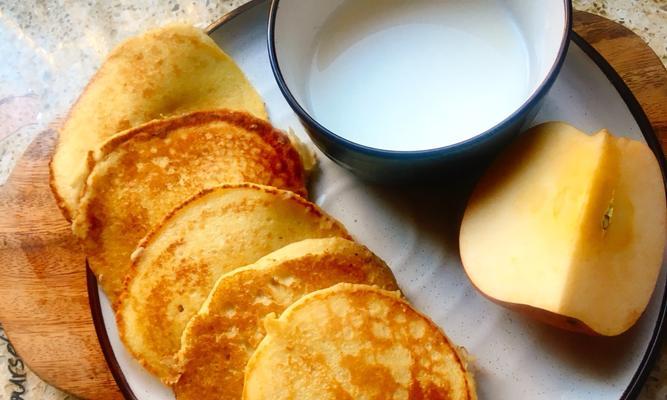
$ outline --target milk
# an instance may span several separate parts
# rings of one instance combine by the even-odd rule
[[[513,18],[501,0],[347,0],[329,16],[316,37],[306,88],[306,107],[313,117],[332,132],[362,145],[388,150],[424,150],[457,143],[481,133],[502,121],[528,98],[531,90],[529,56],[524,39]]]

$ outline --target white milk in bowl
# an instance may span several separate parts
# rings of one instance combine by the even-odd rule
[[[306,88],[306,105],[313,117],[330,131],[356,143],[380,149],[410,151],[436,148],[463,141],[483,132],[499,123],[526,101],[530,94],[530,60],[525,41],[510,12],[501,0],[350,0],[344,2],[329,16],[316,37]]]

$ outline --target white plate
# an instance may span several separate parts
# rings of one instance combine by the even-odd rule
[[[662,331],[666,275],[663,267],[656,290],[645,314],[629,332],[616,338],[599,338],[567,333],[520,316],[485,299],[469,283],[460,263],[457,243],[460,217],[474,179],[463,172],[460,179],[426,187],[399,190],[368,186],[318,152],[321,171],[315,178],[311,192],[313,200],[346,225],[355,238],[386,260],[393,270],[404,293],[413,304],[441,326],[455,343],[465,346],[474,358],[474,369],[480,399],[602,399],[636,397],[657,352],[656,341]],[[654,149],[658,148],[656,139],[640,107],[620,79],[599,55],[579,37],[574,35],[566,61],[559,76],[532,125],[546,120],[565,120],[586,131],[596,131],[605,127],[617,134],[648,141]],[[255,0],[222,19],[210,34],[220,46],[235,59],[266,101],[273,124],[282,129],[292,128],[306,142],[311,143],[300,122],[284,100],[274,80],[268,60],[266,34],[268,5],[266,1]],[[142,369],[128,354],[119,340],[113,313],[109,303],[89,272],[89,287],[91,306],[102,346],[112,371],[121,389],[129,399],[173,399],[171,391]]]

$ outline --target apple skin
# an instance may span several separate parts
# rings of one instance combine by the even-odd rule
[[[565,123],[551,122],[534,127],[502,153],[481,179],[468,202],[461,226],[459,245],[464,270],[475,288],[491,301],[545,323],[566,330],[590,335],[617,336],[633,326],[645,310],[655,286],[662,264],[667,226],[664,184],[656,158],[644,143],[614,136],[603,130],[594,135],[588,135]]]
[[[486,294],[473,283],[474,288],[487,299],[494,303],[537,321],[547,324],[560,329],[572,332],[584,334],[591,336],[604,336],[596,332],[583,322],[575,318],[564,316],[557,313],[534,307],[525,304],[513,303],[501,301]]]

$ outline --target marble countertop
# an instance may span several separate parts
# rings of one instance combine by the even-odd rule
[[[248,0],[127,0],[87,1],[83,0],[25,1],[0,0],[0,124],[0,185],[4,182],[16,160],[35,136],[57,117],[65,113],[111,48],[124,38],[152,27],[174,21],[187,22],[203,28],[219,17]],[[597,14],[618,21],[640,35],[667,65],[667,0],[573,0],[575,8]],[[67,399],[71,397],[46,384],[16,361],[19,357],[12,348],[0,326],[0,399]],[[663,345],[661,356],[648,379],[640,399],[667,399],[667,345]],[[20,375],[24,392],[11,380],[12,371]],[[12,397],[12,392],[19,393],[18,397]]]

